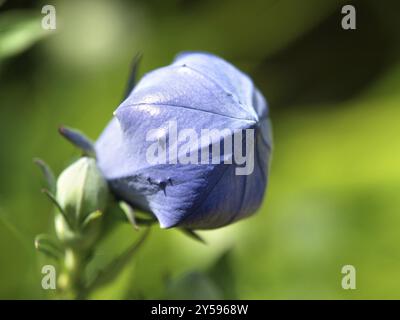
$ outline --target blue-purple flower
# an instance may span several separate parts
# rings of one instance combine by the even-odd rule
[[[178,226],[193,229],[209,229],[223,226],[253,214],[261,205],[267,183],[272,140],[267,103],[249,77],[221,58],[205,53],[185,53],[178,56],[171,65],[155,70],[145,75],[115,112],[115,116],[99,138],[95,146],[99,166],[116,196],[134,206],[153,213],[163,228]],[[208,135],[204,140],[204,133],[218,133]]]

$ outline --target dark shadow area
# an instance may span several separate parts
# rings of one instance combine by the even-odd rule
[[[357,30],[345,30],[341,28],[342,15],[339,8],[330,16],[304,36],[299,38],[283,50],[265,59],[255,72],[256,82],[266,85],[263,91],[268,93],[270,82],[277,89],[268,94],[270,105],[276,110],[299,104],[309,106],[316,104],[336,103],[355,97],[361,92],[396,61],[397,40],[393,38],[395,34],[389,30],[390,27],[383,24],[378,12],[367,1],[357,1],[352,3],[356,6]],[[390,3],[380,4],[390,10]]]

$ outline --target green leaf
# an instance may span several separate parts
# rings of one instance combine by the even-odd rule
[[[45,234],[40,234],[35,237],[35,239],[34,244],[37,251],[41,252],[47,256],[56,260],[56,261],[60,261],[62,258],[64,253],[63,251],[54,239],[53,239],[49,236]]]
[[[218,287],[222,293],[224,299],[237,299],[235,278],[233,269],[232,256],[232,250],[226,250],[223,254],[218,257],[214,264],[210,266],[207,272],[209,276],[214,282]]]
[[[38,165],[41,170],[44,177],[46,181],[49,191],[54,194],[56,193],[56,179],[54,174],[50,167],[42,160],[38,158],[33,159],[34,163]]]
[[[108,227],[115,224],[115,222],[131,223],[135,229],[140,226],[150,226],[157,222],[157,219],[147,214],[144,214],[139,211],[137,211],[131,207],[131,205],[123,201],[118,201],[113,204],[108,210],[106,227]],[[134,224],[132,223],[134,220]]]
[[[166,289],[166,299],[181,300],[212,300],[223,299],[220,291],[213,281],[204,273],[195,271],[192,271],[177,278],[172,280],[168,281]]]
[[[206,241],[196,232],[190,229],[184,228],[182,228],[178,230],[180,230],[186,235],[195,240],[204,244],[206,244]]]
[[[123,269],[128,263],[131,259],[138,251],[148,237],[151,228],[147,228],[140,238],[130,247],[119,256],[114,259],[107,267],[100,271],[95,277],[86,287],[84,295],[86,295],[95,289],[104,285],[114,280]]]
[[[52,33],[41,28],[41,20],[42,16],[38,12],[18,11],[10,11],[1,14],[0,19],[0,61],[4,59],[21,53],[46,36]]]
[[[17,227],[5,213],[5,212],[0,209],[0,221],[15,237],[21,244],[23,246],[27,253],[31,253],[32,252],[31,243],[32,240],[27,237],[24,232],[21,232],[20,228]]]
[[[96,153],[94,147],[93,141],[80,131],[76,129],[74,129],[67,127],[63,126],[59,128],[59,133],[75,146],[80,149],[82,150],[83,154],[89,157],[95,158],[96,157]]]

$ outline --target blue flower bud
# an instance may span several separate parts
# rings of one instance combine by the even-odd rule
[[[154,214],[163,228],[179,226],[194,229],[207,229],[221,227],[248,216],[255,212],[261,204],[266,189],[272,140],[268,109],[266,101],[249,77],[221,58],[205,53],[188,53],[179,55],[171,65],[153,71],[144,76],[115,112],[115,116],[99,138],[95,146],[99,166],[117,197]]]

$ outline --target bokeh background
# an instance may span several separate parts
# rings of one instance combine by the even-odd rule
[[[186,50],[205,50],[220,55],[251,75],[269,101],[274,130],[274,149],[269,188],[262,208],[251,218],[220,230],[201,232],[208,245],[197,243],[176,230],[162,230],[155,226],[151,237],[138,255],[120,275],[115,283],[96,292],[92,298],[128,299],[151,298],[330,299],[400,299],[400,25],[398,1],[278,0],[245,1],[241,0],[107,1],[0,1],[0,298],[46,299],[53,296],[42,289],[40,267],[48,261],[36,253],[33,246],[34,235],[52,230],[52,207],[40,192],[43,181],[31,158],[38,156],[44,159],[59,173],[78,153],[56,133],[60,123],[79,128],[95,139],[100,133],[121,101],[133,56],[140,51],[143,55],[140,74],[170,63],[176,53]],[[100,248],[92,267],[94,271],[111,260],[139,236],[127,225],[121,225]],[[54,4],[57,14],[57,31],[45,31],[40,28],[43,4]],[[346,31],[341,28],[341,6],[353,4],[357,11],[357,29]],[[343,290],[341,268],[348,264],[354,265],[357,271],[357,290]]]

